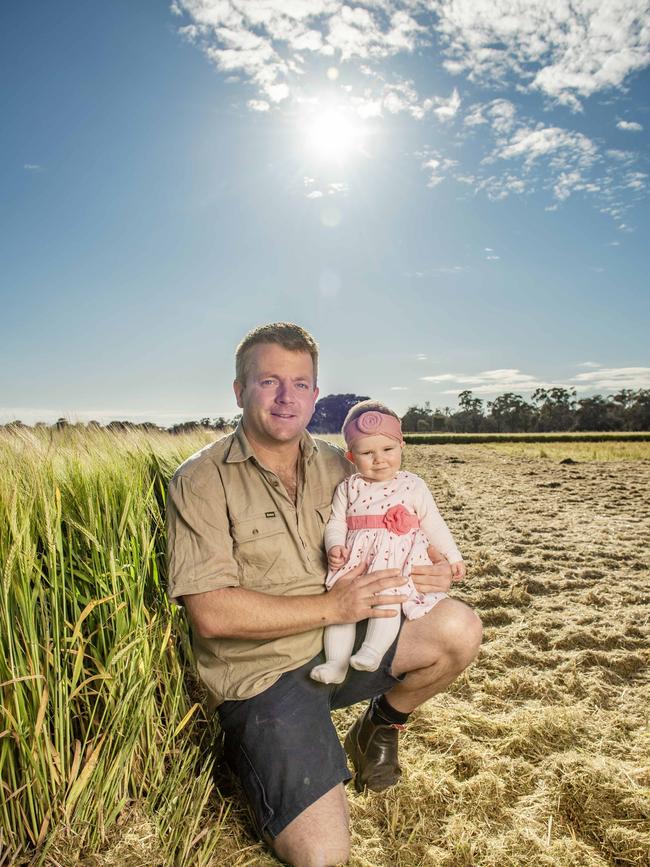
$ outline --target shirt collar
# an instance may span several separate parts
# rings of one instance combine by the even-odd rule
[[[232,436],[231,444],[225,459],[227,463],[243,462],[249,459],[256,457],[252,448],[245,435],[241,421],[240,421]],[[303,457],[306,462],[310,462],[311,458],[318,452],[318,442],[306,431],[304,431],[300,441],[300,446]]]

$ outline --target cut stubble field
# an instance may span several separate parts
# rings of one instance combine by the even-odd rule
[[[353,844],[351,863],[354,867],[437,865],[441,867],[525,865],[601,865],[650,863],[650,739],[648,729],[650,701],[650,602],[648,540],[650,536],[650,448],[644,443],[642,459],[564,463],[539,457],[539,446],[408,446],[403,467],[421,475],[428,483],[467,560],[470,574],[453,593],[478,611],[486,629],[478,661],[449,690],[414,713],[400,745],[405,779],[387,793],[358,795],[349,787]],[[251,843],[241,824],[227,831],[223,842],[233,865],[277,864]],[[351,708],[335,715],[341,737],[357,714]],[[577,451],[557,445],[559,458],[575,462]],[[608,457],[621,458],[610,443]]]
[[[419,473],[428,483],[468,562],[468,579],[453,592],[479,612],[486,630],[478,661],[449,689],[413,714],[401,743],[404,778],[386,793],[357,794],[350,786],[353,867],[556,865],[648,865],[650,849],[650,739],[648,731],[650,640],[649,556],[650,444],[642,444],[633,459],[590,460],[575,452],[540,456],[538,446],[407,446],[403,468]],[[185,843],[176,842],[174,861],[165,851],[166,825],[192,806],[183,795],[175,807],[167,794],[165,820],[158,822],[152,775],[140,786],[141,800],[131,794],[112,827],[92,836],[92,848],[74,852],[55,817],[47,833],[57,835],[45,864],[173,864],[184,851],[187,864],[268,865],[278,863],[252,836],[246,813],[224,773],[216,775],[219,788],[210,794],[205,770],[196,791],[203,820],[191,822]],[[175,742],[161,741],[154,725],[151,733],[173,762],[196,747],[191,729],[206,730],[198,715],[184,720],[192,701],[185,697],[173,718]],[[336,712],[335,721],[341,736],[356,716],[358,707]],[[179,668],[166,662],[164,688]],[[156,461],[167,476],[172,454]],[[160,440],[149,447],[160,455],[168,448]],[[208,850],[204,845],[210,824],[216,829]],[[85,822],[92,813],[92,800],[85,800]],[[173,634],[182,634],[182,621],[175,619]],[[160,664],[147,674],[160,676]],[[173,454],[184,450],[176,439]],[[75,818],[72,805],[64,817]]]

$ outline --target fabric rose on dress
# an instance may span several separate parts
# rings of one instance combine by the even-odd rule
[[[383,418],[381,413],[376,411],[366,411],[357,418],[357,426],[360,431],[366,434],[371,434],[376,433],[381,426]]]
[[[413,529],[419,528],[419,521],[417,517],[411,513],[402,504],[391,507],[387,510],[384,516],[383,521],[386,528],[392,533],[399,535],[405,535]]]

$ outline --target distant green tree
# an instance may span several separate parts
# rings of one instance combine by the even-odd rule
[[[497,432],[525,432],[530,430],[534,412],[534,408],[519,395],[512,393],[506,393],[499,396],[493,401],[488,403],[488,410]]]
[[[532,393],[532,399],[536,406],[537,414],[536,426],[539,431],[547,432],[554,431],[559,432],[572,430],[575,422],[576,393],[575,389],[568,389],[561,387],[553,387],[549,389],[539,388]]]
[[[581,431],[606,431],[615,429],[613,426],[616,420],[613,416],[611,402],[605,399],[600,395],[594,395],[592,396],[578,400],[575,416],[575,429]]]
[[[460,432],[475,433],[480,431],[483,426],[484,417],[483,412],[483,400],[474,397],[472,391],[468,390],[464,390],[458,396],[459,410],[453,416],[453,430]]]
[[[430,404],[427,400],[424,407],[414,405],[409,407],[402,417],[402,430],[405,432],[430,432],[433,428],[433,414],[431,410]]]
[[[650,431],[650,389],[639,389],[634,394],[634,396],[627,410],[627,424],[629,430],[642,431]]]

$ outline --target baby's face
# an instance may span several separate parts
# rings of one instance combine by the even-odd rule
[[[354,444],[349,455],[356,466],[358,471],[365,480],[373,482],[391,480],[399,470],[401,465],[401,454],[404,443],[380,434],[359,438]]]

